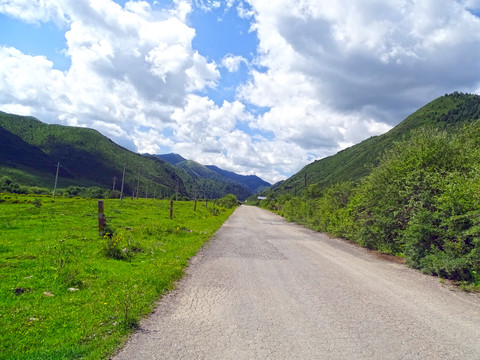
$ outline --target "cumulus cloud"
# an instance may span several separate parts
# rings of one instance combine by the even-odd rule
[[[166,11],[153,10],[146,1],[128,1],[124,8],[109,0],[81,1],[52,0],[48,2],[40,1],[7,1],[0,4],[0,11],[29,22],[61,21],[66,30],[67,54],[71,59],[71,67],[64,72],[53,69],[53,64],[46,57],[26,55],[13,48],[0,47],[0,106],[4,109],[12,108],[12,104],[47,121],[59,121],[66,124],[94,127],[118,141],[125,143],[144,144],[137,139],[125,141],[125,137],[130,137],[142,127],[162,130],[172,122],[171,117],[175,110],[183,107],[185,98],[189,93],[216,86],[219,76],[216,64],[208,61],[190,46],[196,31],[185,24],[182,18],[191,6],[183,1],[176,1],[177,8]],[[156,149],[152,145],[142,146],[139,150]]]
[[[68,97],[64,96],[63,94],[67,87],[64,74],[60,71],[53,69],[53,63],[43,56],[33,56],[25,55],[18,50],[10,47],[0,47],[0,62],[2,65],[0,68],[0,104],[2,104],[2,108],[8,108],[8,105],[23,109],[22,114],[32,113],[34,109],[43,109],[42,113],[57,112],[59,102],[67,105],[69,101]]]
[[[224,66],[230,72],[236,72],[240,69],[239,68],[242,63],[247,64],[248,64],[248,62],[243,56],[228,54],[222,59],[222,66]]]
[[[224,150],[223,138],[235,129],[237,122],[248,118],[243,105],[237,101],[230,103],[225,100],[221,107],[217,106],[213,101],[207,98],[192,94],[187,97],[187,102],[184,108],[176,110],[171,118],[177,122],[174,127],[175,137],[177,144],[173,146],[179,153],[187,155],[197,153],[194,157],[198,159],[198,151],[210,154],[223,154]],[[212,159],[210,155],[208,157]]]
[[[29,23],[38,23],[52,21],[58,24],[66,23],[68,15],[64,11],[61,6],[57,6],[59,1],[55,0],[47,2],[48,1],[34,0],[7,0],[0,3],[0,13],[6,14],[16,18],[18,18]]]
[[[472,56],[472,46],[480,41],[480,21],[456,1],[447,1],[440,6],[435,1],[429,0],[414,2],[403,0],[338,1],[334,2],[300,1],[283,0],[274,4],[255,0],[250,0],[252,7],[256,10],[255,25],[260,41],[260,63],[269,68],[270,87],[275,88],[279,78],[296,71],[306,78],[307,83],[315,87],[315,97],[339,113],[353,112],[374,117],[379,121],[393,124],[401,120],[404,115],[424,102],[453,89],[474,89],[478,79],[478,53]]]
[[[65,71],[56,70],[50,60],[43,56],[31,56],[11,47],[0,47],[0,109],[35,116],[46,121],[78,126],[94,127],[121,144],[139,152],[156,152],[166,148],[205,164],[211,164],[242,173],[255,173],[272,182],[290,175],[314,159],[330,155],[341,149],[386,131],[419,107],[441,95],[454,91],[478,92],[480,88],[480,18],[480,2],[476,0],[417,1],[405,0],[272,0],[173,0],[168,9],[164,2],[127,1],[123,7],[110,0],[73,1],[69,0],[5,0],[0,3],[0,13],[31,23],[53,22],[66,33],[66,55],[71,59],[71,67]],[[226,52],[218,64],[192,46],[197,31],[188,20],[190,14],[197,9],[206,13],[236,10],[238,17],[251,23],[250,31],[257,35],[258,45],[253,54]],[[236,87],[236,99],[225,101],[208,97],[208,89],[223,87],[220,70],[225,68],[226,88]],[[240,84],[231,84],[241,76],[241,64],[247,65],[248,79]]]
[[[444,1],[441,6],[434,0],[413,1],[403,0],[341,0],[333,2],[308,0],[280,0],[273,2],[258,0],[248,0],[249,9],[240,3],[238,8],[242,16],[252,18],[252,28],[260,39],[255,62],[259,68],[251,70],[250,80],[238,88],[238,97],[243,101],[268,110],[251,125],[259,129],[272,132],[276,141],[297,145],[301,154],[314,154],[318,157],[326,156],[371,136],[385,132],[419,107],[439,96],[452,91],[474,91],[479,88],[480,52],[474,49],[480,48],[480,19],[473,14],[479,7],[479,1]]]
[[[269,181],[275,182],[285,178],[285,174],[291,174],[299,164],[306,161],[300,147],[294,144],[288,146],[282,141],[269,140],[261,135],[251,136],[245,131],[237,129],[240,123],[247,128],[256,121],[246,110],[245,106],[239,101],[229,102],[225,100],[221,106],[216,105],[210,98],[189,94],[185,108],[176,110],[172,117],[176,122],[174,133],[175,143],[171,145],[173,151],[203,164],[213,164],[225,169],[244,174],[255,174],[261,176]]]

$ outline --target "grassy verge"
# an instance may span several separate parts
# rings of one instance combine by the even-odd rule
[[[231,214],[234,209],[208,209],[199,204],[196,213],[192,202],[175,202],[173,220],[169,219],[170,202],[155,200],[105,200],[105,213],[108,225],[114,232],[113,236],[98,237],[97,200],[58,199],[0,194],[0,359],[105,359],[120,346],[141,318],[152,310],[155,300],[174,286],[174,282],[180,278],[188,260]]]

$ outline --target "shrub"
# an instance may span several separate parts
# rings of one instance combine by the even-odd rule
[[[217,201],[217,204],[222,207],[227,208],[233,208],[237,206],[238,206],[238,201],[235,195],[231,194],[228,194],[226,195]]]
[[[121,244],[125,241],[122,236],[116,233],[111,234],[107,232],[103,237],[104,242],[102,251],[106,257],[112,259],[130,261],[132,254],[128,247]]]

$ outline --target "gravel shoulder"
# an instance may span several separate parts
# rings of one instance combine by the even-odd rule
[[[318,359],[480,359],[480,299],[477,295],[460,292],[453,287],[441,284],[436,278],[424,275],[401,264],[383,259],[368,251],[347,242],[331,238],[285,221],[279,216],[255,207],[241,206],[191,262],[186,275],[177,288],[162,299],[155,312],[141,323],[140,328],[113,359]]]

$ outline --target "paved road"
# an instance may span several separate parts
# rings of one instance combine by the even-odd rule
[[[480,359],[480,298],[476,295],[465,294],[443,285],[437,279],[423,275],[402,265],[384,260],[365,250],[288,223],[275,215],[257,208],[241,206],[217,233],[214,239],[194,258],[186,276],[177,290],[164,297],[155,313],[141,324],[140,329],[114,359],[374,359]]]

